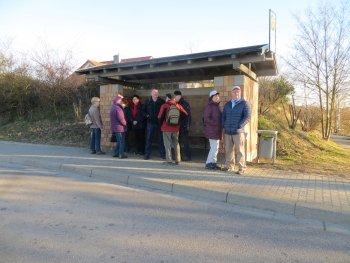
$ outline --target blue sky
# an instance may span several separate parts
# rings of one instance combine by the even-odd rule
[[[316,6],[317,0],[253,0],[249,1],[233,0],[200,1],[182,0],[170,1],[166,0],[132,1],[109,0],[99,1],[82,0],[70,1],[64,0],[56,1],[33,0],[29,1],[19,0],[0,0],[0,39],[10,37],[14,39],[13,48],[18,51],[27,50],[38,46],[38,38],[44,38],[51,46],[62,50],[69,49],[73,50],[78,65],[82,64],[88,59],[99,61],[112,60],[114,55],[119,53],[122,58],[145,56],[161,57],[191,53],[190,45],[194,51],[199,52],[255,45],[268,43],[269,8],[276,12],[277,54],[284,55],[292,37],[296,32],[295,23],[290,13],[304,10],[310,6]]]

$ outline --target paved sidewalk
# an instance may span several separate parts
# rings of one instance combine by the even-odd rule
[[[213,171],[204,169],[206,150],[193,149],[193,162],[182,162],[180,166],[175,165],[170,167],[162,164],[163,159],[153,156],[147,161],[143,160],[143,156],[129,154],[129,158],[125,159],[111,158],[111,150],[105,155],[91,155],[89,149],[57,146],[8,142],[0,141],[0,162],[20,164],[75,173],[82,175],[99,178],[107,181],[151,188],[244,206],[267,210],[278,213],[292,215],[301,218],[323,221],[323,228],[335,228],[344,226],[350,230],[350,180],[342,178],[312,174],[305,174],[293,172],[250,167],[244,175],[238,175],[232,172]],[[154,149],[152,153],[157,153]]]

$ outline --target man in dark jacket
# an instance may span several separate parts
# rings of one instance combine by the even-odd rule
[[[158,137],[158,147],[161,158],[165,159],[165,149],[164,145],[162,132],[159,124],[158,123],[158,115],[161,107],[165,102],[163,99],[159,98],[159,93],[157,88],[152,88],[151,93],[151,97],[146,100],[142,108],[143,114],[147,121],[147,129],[146,127],[147,132],[146,139],[145,153],[144,160],[150,159],[149,158],[151,151],[153,137],[155,132],[157,133]]]
[[[189,103],[185,101],[182,97],[182,93],[179,91],[175,91],[174,93],[175,97],[175,101],[182,106],[185,111],[186,111],[188,115],[183,119],[181,121],[180,126],[180,130],[179,134],[180,144],[183,143],[184,147],[184,151],[182,152],[181,150],[182,161],[190,161],[191,159],[190,144],[189,146],[188,134],[190,129],[191,119],[190,107]]]
[[[244,127],[250,120],[251,114],[251,110],[248,102],[244,100],[241,96],[241,90],[239,86],[234,86],[232,89],[232,100],[226,103],[223,110],[222,117],[222,126],[225,130],[225,137],[226,159],[226,166],[221,170],[225,171],[229,171],[234,169],[235,161],[235,152],[237,153],[238,167],[238,174],[242,174],[246,170],[245,151],[245,139]]]

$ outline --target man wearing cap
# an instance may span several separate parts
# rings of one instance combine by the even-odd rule
[[[163,139],[165,148],[166,156],[166,162],[163,163],[166,165],[173,165],[172,160],[171,147],[172,143],[174,145],[175,159],[175,164],[179,165],[181,160],[180,149],[178,139],[180,127],[180,124],[175,125],[171,125],[167,123],[166,119],[169,111],[172,105],[176,105],[176,108],[180,111],[180,115],[187,115],[187,113],[179,103],[178,105],[169,92],[166,96],[166,103],[161,106],[160,111],[158,115],[158,121],[161,126],[161,130],[163,133]]]
[[[188,134],[190,129],[191,119],[190,107],[189,103],[185,101],[182,97],[182,93],[179,91],[175,91],[174,93],[175,97],[174,100],[184,108],[188,115],[182,120],[181,119],[180,127],[180,131],[179,136],[180,142],[182,142],[184,146],[184,151],[182,152],[180,147],[181,154],[182,158],[182,161],[190,161],[191,159],[190,144],[189,146]]]
[[[159,153],[161,158],[165,159],[165,150],[164,146],[163,137],[157,117],[159,113],[161,107],[165,102],[163,99],[159,98],[159,93],[158,89],[154,87],[151,91],[151,97],[145,101],[144,106],[143,104],[142,110],[144,118],[146,118],[147,122],[146,130],[147,132],[146,138],[145,153],[144,160],[148,160],[151,152],[152,144],[154,133],[157,133],[158,137],[158,147]]]
[[[251,113],[251,109],[249,104],[241,96],[241,90],[239,86],[233,86],[231,93],[232,93],[232,97],[231,101],[227,102],[224,107],[222,115],[222,126],[225,130],[225,137],[226,159],[226,166],[221,170],[226,171],[231,171],[234,169],[235,161],[235,153],[237,154],[238,168],[238,174],[242,174],[246,171],[245,150],[245,139],[244,126],[250,121]]]

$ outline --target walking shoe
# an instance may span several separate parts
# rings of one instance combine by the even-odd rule
[[[123,159],[129,157],[125,155],[122,156],[120,156],[119,159]]]
[[[144,155],[144,152],[138,152],[138,155]]]
[[[176,165],[180,165],[180,162],[175,162]]]
[[[166,156],[164,155],[159,156],[163,159],[166,159]]]
[[[94,151],[91,151],[91,154],[96,154],[96,153],[95,149]]]
[[[205,169],[215,169],[215,168],[212,163],[207,163],[205,167]]]
[[[226,166],[220,170],[224,171],[232,171],[232,168],[228,166]]]
[[[144,160],[148,160],[149,159],[149,155],[145,155],[144,158]]]
[[[135,155],[140,155],[139,152],[134,152]]]
[[[214,168],[214,169],[219,170],[221,170],[221,166],[220,168],[216,163],[212,163],[212,164]]]
[[[245,170],[241,169],[240,168],[237,172],[237,174],[241,174],[240,175],[245,173]]]
[[[171,162],[163,162],[164,165],[169,165],[170,166],[175,165]]]
[[[107,154],[105,152],[101,151],[100,152],[96,152],[97,155],[102,155]]]
[[[111,156],[113,157],[119,157],[119,154],[115,154],[113,155]]]
[[[183,157],[182,160],[183,161],[191,161],[191,158],[187,157]]]

